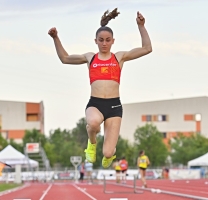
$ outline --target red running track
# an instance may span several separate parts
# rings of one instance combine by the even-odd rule
[[[71,182],[55,183],[50,184],[46,183],[33,183],[26,185],[26,187],[20,189],[12,192],[0,193],[0,200],[28,199],[35,200],[109,200],[112,198],[126,198],[129,200],[143,199],[146,200],[176,200],[197,199],[201,198],[191,198],[180,196],[180,194],[185,195],[194,195],[208,200],[208,184],[205,183],[207,180],[189,180],[189,182],[183,181],[175,181],[173,182],[169,180],[148,180],[148,190],[143,190],[143,194],[137,194],[133,193],[133,185],[132,181],[128,181],[127,184],[117,185],[112,181],[110,182],[113,184],[107,184],[106,189],[117,192],[129,192],[127,193],[123,193],[105,194],[103,191],[103,184],[96,184],[90,185],[86,183],[75,184]],[[160,189],[163,193],[152,193],[150,188]],[[140,185],[141,187],[140,181],[137,181],[138,190],[141,190]],[[171,192],[178,195],[166,194],[162,191]]]

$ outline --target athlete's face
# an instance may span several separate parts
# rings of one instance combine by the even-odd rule
[[[95,41],[98,46],[100,52],[105,53],[110,52],[111,47],[114,42],[114,40],[111,33],[107,31],[103,31],[99,32],[96,39],[95,40]]]

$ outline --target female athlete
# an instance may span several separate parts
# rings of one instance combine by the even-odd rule
[[[111,52],[111,47],[114,43],[113,33],[112,29],[106,26],[110,20],[118,16],[117,8],[110,12],[106,11],[101,19],[101,26],[97,31],[95,41],[98,47],[98,53],[89,52],[81,55],[69,55],[63,47],[59,38],[58,33],[55,27],[51,28],[48,33],[53,39],[58,56],[62,63],[77,65],[86,63],[88,67],[91,89],[91,96],[86,108],[86,117],[88,137],[88,145],[85,151],[86,159],[92,163],[96,161],[96,134],[100,132],[100,126],[104,121],[104,133],[103,154],[102,165],[104,168],[108,168],[116,157],[115,155],[116,145],[118,140],[122,117],[122,105],[120,101],[119,88],[121,71],[125,62],[135,59],[150,53],[152,50],[151,42],[147,31],[145,27],[145,19],[141,13],[137,12],[136,22],[141,36],[142,46],[133,49],[129,51],[120,51],[115,54]]]

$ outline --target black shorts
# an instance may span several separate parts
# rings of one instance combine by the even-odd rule
[[[126,169],[121,171],[123,172],[121,173],[124,173],[128,170]]]
[[[104,120],[104,121],[109,118],[114,117],[121,117],[122,119],[123,110],[121,102],[119,97],[115,98],[111,98],[107,99],[104,98],[92,97],[92,95],[86,107],[86,110],[89,107],[95,107],[103,114]]]
[[[140,167],[138,168],[145,171],[146,169],[147,168]]]

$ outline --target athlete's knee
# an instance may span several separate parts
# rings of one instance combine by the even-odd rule
[[[113,150],[108,149],[104,149],[103,151],[103,155],[107,158],[109,158],[113,156],[115,152],[114,148]]]
[[[95,131],[100,130],[100,125],[98,121],[96,120],[88,120],[86,128],[88,129],[95,130]]]

